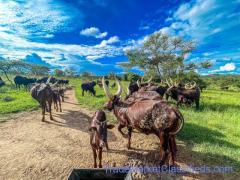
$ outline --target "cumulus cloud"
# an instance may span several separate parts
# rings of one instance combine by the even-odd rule
[[[91,36],[97,38],[102,38],[106,37],[108,33],[106,32],[100,32],[100,30],[98,28],[94,27],[89,27],[91,28],[87,28],[80,31],[80,34],[84,36]]]
[[[228,63],[223,66],[220,66],[219,70],[222,71],[232,71],[236,69],[236,67],[234,63]]]
[[[107,40],[100,41],[102,42],[94,47],[104,47],[110,44],[112,44],[120,41],[118,36],[114,36],[112,37],[111,37]]]

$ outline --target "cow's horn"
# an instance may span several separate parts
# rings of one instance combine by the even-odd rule
[[[127,91],[127,96],[131,95],[130,94],[130,91],[128,86]]]
[[[137,84],[140,89],[140,84],[139,80],[137,80]]]
[[[102,83],[104,91],[106,95],[110,100],[111,98],[112,100],[113,96],[109,90],[105,82],[105,78],[103,76],[102,81]]]
[[[144,83],[144,76],[142,76],[141,79],[141,83]]]
[[[116,83],[117,81],[118,89],[118,90],[116,94],[114,94],[118,97],[120,97],[120,96],[122,93],[122,87],[118,79],[115,77]]]
[[[196,82],[194,80],[193,83],[192,88],[195,88],[196,86]]]
[[[46,84],[49,84],[52,77],[51,76],[47,79]]]
[[[151,82],[153,77],[151,76],[149,80],[146,82],[150,83]]]

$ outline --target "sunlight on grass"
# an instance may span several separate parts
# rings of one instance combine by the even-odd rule
[[[186,122],[184,128],[177,137],[180,141],[184,141],[188,149],[191,148],[191,153],[194,153],[193,163],[205,164],[215,166],[231,166],[235,167],[235,171],[239,171],[240,163],[240,125],[239,121],[240,117],[240,94],[237,92],[229,92],[213,90],[207,90],[202,93],[200,110],[196,111],[194,107],[181,107],[180,109],[184,116]],[[91,110],[102,108],[103,104],[108,101],[102,89],[96,86],[96,98],[86,93],[84,97],[82,96],[80,86],[81,82],[78,78],[71,81],[76,87],[76,96],[82,107],[87,107]],[[123,86],[126,88],[129,82],[122,82]],[[113,93],[116,92],[117,88],[110,88]],[[117,120],[111,115],[107,115],[112,119]]]

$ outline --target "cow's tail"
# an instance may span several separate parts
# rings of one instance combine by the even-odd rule
[[[174,132],[170,132],[170,135],[175,135],[179,133],[182,129],[184,125],[184,118],[180,111],[176,110],[175,111],[175,112],[178,118],[178,124],[176,130]]]

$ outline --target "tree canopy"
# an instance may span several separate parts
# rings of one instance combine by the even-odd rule
[[[180,37],[175,37],[177,36],[172,37],[166,34],[159,32],[157,32],[152,34],[145,40],[141,46],[131,50],[127,51],[126,54],[128,57],[129,62],[120,64],[126,68],[131,68],[135,66],[139,67],[147,74],[158,76],[161,78],[168,77],[177,77],[189,71],[192,71],[196,69],[203,68],[207,68],[211,66],[210,62],[193,63],[193,62],[186,64],[184,61],[187,55],[193,51],[196,45],[192,40],[187,41]]]

